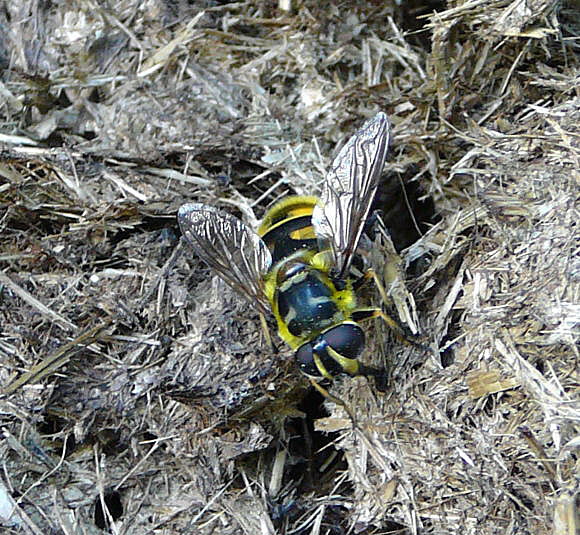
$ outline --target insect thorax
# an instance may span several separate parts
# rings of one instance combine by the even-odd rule
[[[349,319],[356,304],[356,298],[349,281],[340,292],[326,271],[319,268],[316,251],[297,251],[287,259],[282,261],[271,271],[266,282],[267,294],[277,321],[280,335],[291,347],[295,348],[330,326]]]
[[[258,232],[272,253],[273,266],[266,278],[266,293],[277,321],[280,336],[294,349],[330,326],[340,323],[350,318],[351,311],[355,308],[356,299],[349,281],[340,281],[339,290],[330,275],[331,267],[329,251],[320,251],[318,241],[311,222],[312,212],[318,201],[315,197],[306,197],[298,196],[285,199],[274,206],[266,215]]]

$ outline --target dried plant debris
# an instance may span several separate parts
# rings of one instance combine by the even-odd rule
[[[213,2],[93,2],[48,3],[20,0],[0,9],[0,427],[0,525],[3,533],[388,534],[574,534],[579,532],[579,475],[580,189],[579,9],[577,2],[481,0],[449,4],[438,2]],[[367,323],[366,362],[389,369],[385,392],[363,377],[336,379],[326,400],[300,376],[289,350],[274,336],[278,354],[267,345],[257,313],[181,244],[176,212],[186,202],[206,203],[254,225],[275,202],[288,194],[318,194],[328,166],[350,134],[380,110],[388,114],[394,132],[389,157],[372,210],[382,214],[386,232],[371,224],[361,246],[386,288],[385,310],[400,320],[411,345],[380,323]],[[381,298],[370,286],[362,290],[361,300],[376,304]]]

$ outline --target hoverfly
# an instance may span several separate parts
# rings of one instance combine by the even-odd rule
[[[384,372],[358,362],[365,345],[365,334],[358,322],[368,318],[381,317],[392,327],[397,324],[379,308],[358,308],[355,291],[365,279],[372,278],[382,288],[371,270],[356,278],[351,273],[352,262],[377,189],[389,145],[390,123],[385,113],[378,113],[350,138],[334,160],[323,185],[320,198],[309,196],[291,196],[275,204],[266,214],[257,233],[235,217],[204,204],[193,203],[180,206],[178,220],[182,233],[197,255],[229,285],[250,300],[260,312],[263,326],[267,314],[271,312],[277,321],[279,335],[295,352],[295,357],[301,371],[314,382],[343,373],[353,376],[362,375],[378,377]]]

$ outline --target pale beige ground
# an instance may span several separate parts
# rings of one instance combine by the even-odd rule
[[[576,2],[488,0],[433,4],[291,2],[290,12],[271,2],[47,2],[16,0],[0,8],[0,319],[0,424],[0,525],[5,533],[99,533],[103,524],[114,534],[346,534],[573,534],[578,527],[580,421],[578,332],[580,267],[578,220],[580,137],[579,59],[580,9]],[[358,418],[355,428],[341,407],[327,402],[328,413],[309,414],[320,434],[300,423],[306,386],[285,347],[275,356],[264,341],[257,314],[178,244],[176,210],[184,201],[204,201],[254,223],[275,200],[289,193],[315,193],[337,146],[379,109],[389,114],[394,132],[381,204],[404,263],[387,307],[416,326],[433,355],[404,344],[379,325],[368,325],[368,361],[391,369],[390,389],[382,394],[365,378],[339,380],[330,390],[345,399]],[[373,262],[383,266],[389,250],[375,248]],[[335,446],[316,454],[320,442],[330,438]],[[101,519],[104,502],[115,520]],[[330,451],[343,456],[342,462],[330,462]],[[362,298],[378,299],[369,288]]]

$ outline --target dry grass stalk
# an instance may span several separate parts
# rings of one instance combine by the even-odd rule
[[[578,530],[578,455],[580,416],[578,374],[579,277],[578,191],[580,163],[578,77],[579,10],[576,2],[477,0],[447,5],[373,2],[335,5],[262,1],[177,3],[121,1],[112,9],[96,2],[42,3],[13,2],[0,13],[0,134],[1,316],[0,357],[3,475],[0,484],[0,521],[7,532],[97,532],[103,525],[113,533],[421,533],[570,535]],[[379,325],[369,325],[367,361],[391,367],[390,390],[382,394],[363,378],[338,381],[331,391],[347,401],[358,421],[354,427],[342,407],[327,403],[328,413],[315,412],[287,349],[273,356],[263,340],[257,315],[178,245],[175,211],[186,200],[210,203],[255,223],[276,200],[290,193],[316,193],[336,147],[367,117],[379,110],[388,112],[396,132],[379,204],[391,236],[375,249],[379,266],[389,254],[398,267],[381,273],[400,318],[435,354],[404,345]]]

